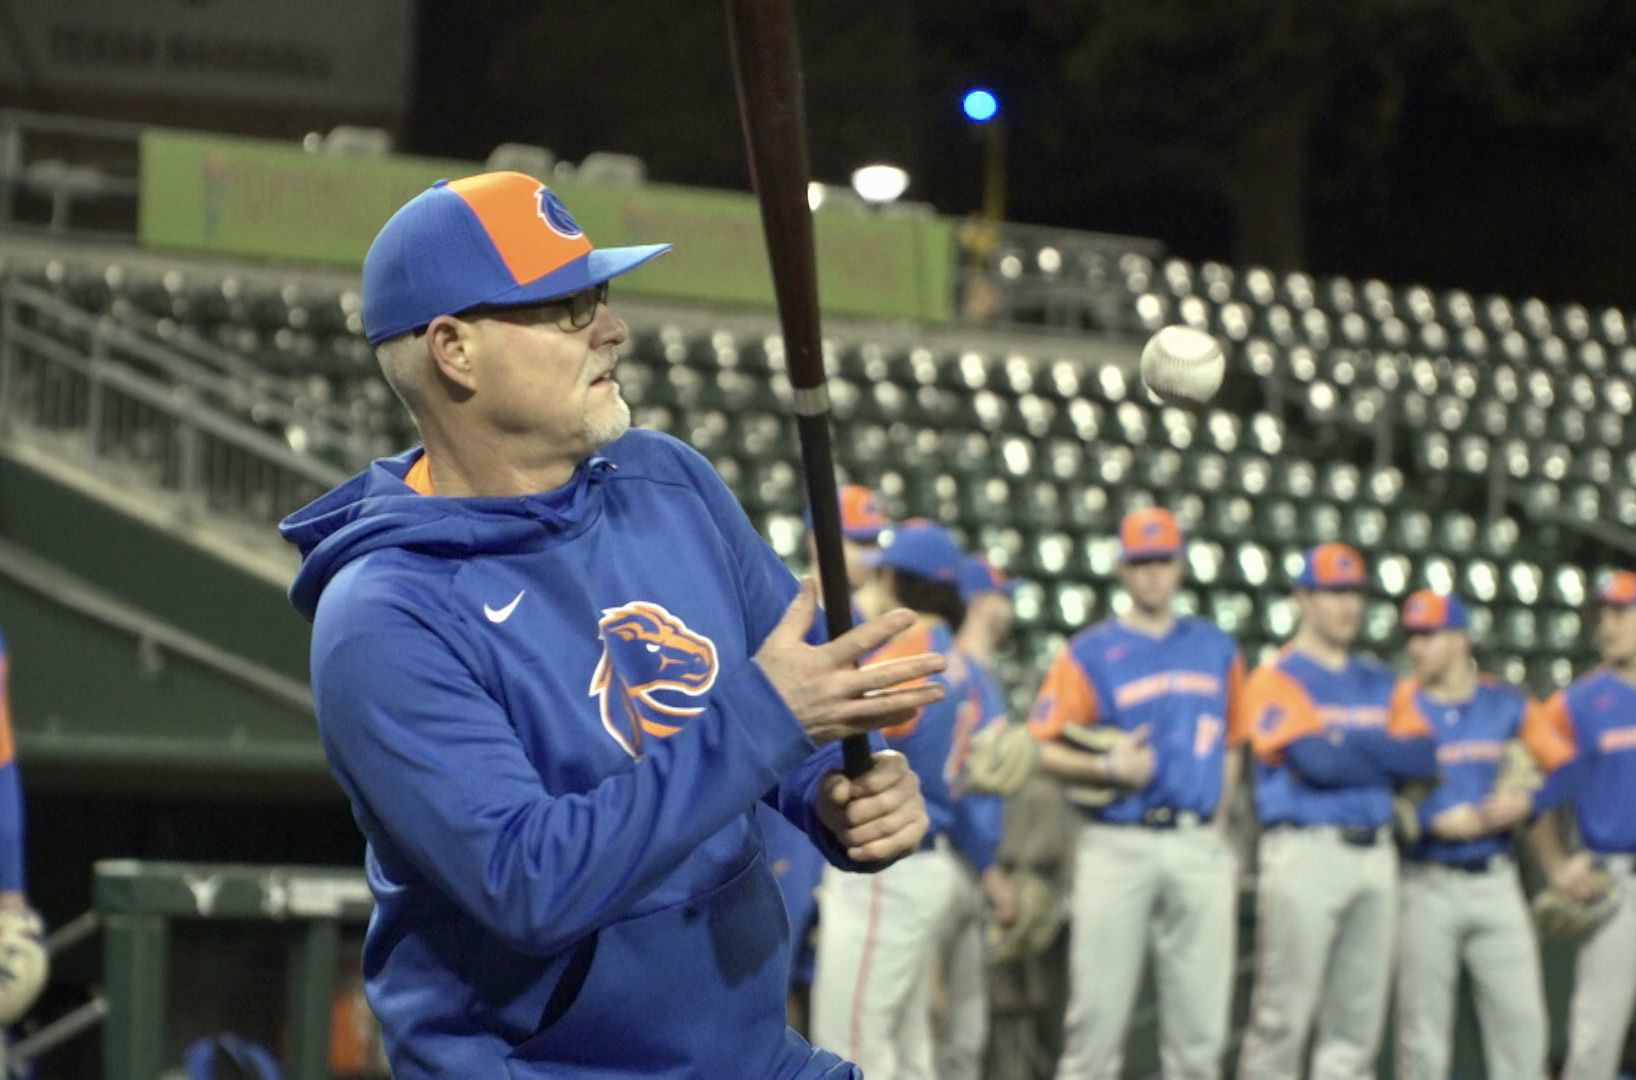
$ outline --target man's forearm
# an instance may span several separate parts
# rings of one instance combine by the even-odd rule
[[[1559,810],[1539,816],[1526,833],[1526,847],[1544,875],[1548,878],[1567,860],[1568,856],[1560,838]]]

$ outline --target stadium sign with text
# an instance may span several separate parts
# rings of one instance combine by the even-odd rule
[[[350,110],[354,115],[392,116],[406,107],[413,55],[414,5],[408,0],[350,0],[343,4],[306,0],[270,4],[262,0],[152,0],[142,3],[113,3],[108,0],[9,0],[9,24],[0,35],[0,86],[25,103],[46,94],[115,94],[184,101],[236,102],[266,106],[325,106]]]

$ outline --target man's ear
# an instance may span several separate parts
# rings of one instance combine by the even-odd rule
[[[476,391],[475,373],[478,348],[475,325],[453,316],[439,316],[430,323],[425,332],[428,353],[439,376],[468,393]]]

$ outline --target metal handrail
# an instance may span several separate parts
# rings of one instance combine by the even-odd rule
[[[298,422],[316,429],[321,441],[338,446],[347,439],[333,406],[320,407],[311,415],[303,415],[291,402],[287,386],[236,354],[222,350],[211,360],[229,371],[212,370],[172,347],[147,339],[126,325],[98,318],[38,287],[16,282],[0,282],[0,296],[10,296],[29,306],[90,334],[94,340],[111,343],[158,368],[181,383],[196,386],[229,401],[247,386],[256,392],[254,406],[268,410],[279,422]],[[187,343],[193,350],[207,344],[196,339]]]
[[[62,607],[133,636],[138,641],[194,661],[309,715],[316,716],[312,693],[306,684],[230,652],[103,595],[81,581],[7,541],[0,541],[0,576]]]
[[[267,434],[243,424],[196,400],[178,401],[173,388],[159,385],[132,372],[117,362],[80,356],[73,348],[30,327],[14,325],[7,332],[13,340],[27,345],[90,380],[110,385],[184,425],[202,430],[326,487],[339,483],[346,475],[343,471],[295,451]]]

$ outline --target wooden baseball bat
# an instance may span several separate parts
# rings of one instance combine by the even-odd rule
[[[850,592],[842,547],[838,495],[831,442],[829,401],[822,355],[812,218],[808,200],[809,171],[803,113],[802,79],[791,0],[728,0],[729,29],[736,83],[753,185],[760,205],[790,379],[794,388],[794,405],[829,636],[832,640],[852,628]],[[868,770],[872,760],[866,738],[852,735],[843,741],[844,771],[855,778]]]

